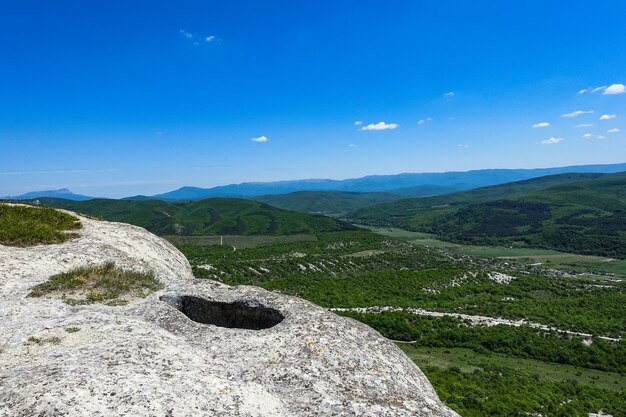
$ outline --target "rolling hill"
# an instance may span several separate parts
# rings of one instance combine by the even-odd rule
[[[268,195],[256,197],[254,199],[272,206],[294,211],[317,213],[340,216],[360,208],[377,204],[396,200],[405,197],[400,195],[389,193],[361,193],[326,191],[302,191],[285,194]]]
[[[582,254],[607,256],[626,259],[626,172],[608,175],[590,174],[566,174],[475,190],[437,198],[404,200],[371,207],[357,211],[350,217],[371,224],[386,224],[436,234],[446,240],[468,244],[538,247]]]
[[[88,201],[78,202],[59,199],[39,199],[39,203],[58,208],[66,209],[112,221],[128,223],[143,227],[158,235],[283,235],[356,229],[352,225],[338,220],[320,215],[301,213],[279,209],[257,201],[238,199],[212,198],[194,202],[182,203],[174,203],[159,201],[92,199]]]
[[[389,226],[410,229],[414,229],[426,221],[432,218],[450,213],[459,208],[466,205],[520,197],[531,192],[563,184],[595,180],[610,174],[594,173],[567,173],[541,177],[537,178],[481,188],[439,196],[435,196],[420,198],[408,198],[371,206],[356,210],[348,215],[349,220],[357,223],[375,226]]]

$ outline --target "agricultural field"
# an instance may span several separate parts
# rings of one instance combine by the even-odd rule
[[[220,281],[231,285],[252,284],[274,291],[299,296],[369,325],[400,346],[424,370],[442,399],[464,416],[541,414],[545,416],[582,416],[602,410],[615,416],[626,416],[626,325],[626,281],[616,276],[560,274],[553,266],[530,265],[524,258],[536,256],[567,256],[559,253],[513,252],[495,248],[483,249],[457,247],[455,252],[431,236],[398,230],[317,232],[314,239],[273,242],[268,240],[251,245],[204,245],[197,241],[174,241],[190,261],[197,277]]]
[[[293,235],[235,235],[213,236],[195,236],[167,235],[163,237],[171,243],[178,246],[186,245],[191,246],[215,246],[224,245],[235,249],[252,248],[282,244],[317,240],[316,234],[295,234]]]

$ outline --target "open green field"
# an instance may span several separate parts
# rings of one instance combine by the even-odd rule
[[[316,234],[296,234],[294,235],[252,235],[248,236],[242,235],[224,235],[222,240],[220,236],[188,236],[168,235],[163,237],[176,246],[186,245],[191,246],[214,246],[222,244],[226,246],[231,246],[238,249],[253,248],[282,244],[311,241],[317,240]]]
[[[578,384],[620,392],[626,387],[626,375],[575,366],[551,363],[530,359],[513,357],[495,353],[483,354],[464,348],[450,348],[422,347],[407,343],[396,343],[421,369],[431,366],[445,369],[457,366],[462,372],[469,373],[491,367],[515,369],[522,369],[532,374],[536,374],[542,378],[554,381],[563,381],[575,379]]]
[[[406,241],[416,245],[447,252],[455,255],[485,258],[493,258],[508,259],[527,264],[577,273],[626,275],[626,260],[616,259],[597,256],[574,254],[545,249],[522,248],[495,246],[464,245],[441,240],[432,234],[392,228],[370,228],[373,232],[386,236]]]

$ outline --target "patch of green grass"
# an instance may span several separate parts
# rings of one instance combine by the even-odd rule
[[[118,298],[125,296],[144,297],[150,293],[163,287],[155,277],[153,273],[146,273],[130,271],[118,268],[112,261],[104,264],[80,267],[68,272],[54,275],[48,281],[34,287],[29,295],[33,297],[39,297],[51,294],[62,294],[67,304],[89,304],[99,302],[106,302],[113,305],[119,305],[125,301]]]
[[[27,340],[26,344],[29,345],[42,345],[48,343],[55,345],[58,345],[61,341],[60,337],[55,336],[47,338],[43,338],[32,336],[30,336]]]
[[[471,349],[443,347],[444,348],[415,346],[411,344],[398,343],[399,347],[421,368],[433,366],[444,369],[457,367],[463,372],[468,373],[493,367],[502,367],[515,370],[525,370],[529,373],[538,375],[542,378],[554,381],[566,381],[575,378],[578,384],[615,391],[619,391],[626,386],[626,376],[615,372],[609,372],[569,365],[558,364],[525,358],[518,358],[496,353],[477,353]]]
[[[75,333],[81,330],[80,329],[79,327],[69,327],[64,330],[68,333]]]
[[[10,246],[30,246],[38,244],[51,244],[64,242],[70,238],[78,236],[70,231],[82,228],[80,222],[76,217],[50,208],[35,208],[26,206],[2,204],[0,202],[0,244]]]

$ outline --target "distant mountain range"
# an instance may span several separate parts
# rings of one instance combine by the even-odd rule
[[[15,200],[28,200],[47,197],[50,198],[57,198],[75,201],[83,201],[93,199],[94,197],[87,196],[73,193],[68,188],[64,188],[60,189],[54,190],[37,191],[29,192],[21,195],[15,196],[7,196],[2,199]]]
[[[344,180],[314,179],[270,182],[252,182],[205,188],[187,186],[166,193],[149,196],[139,195],[125,198],[124,200],[194,201],[212,197],[241,197],[246,198],[306,191],[331,191],[357,193],[389,193],[403,196],[418,197],[439,195],[482,187],[535,178],[543,176],[565,173],[612,173],[626,171],[626,163],[619,164],[589,165],[531,169],[489,169],[460,172],[426,173],[408,173],[392,175],[376,175]],[[27,193],[19,196],[12,196],[11,199],[29,199],[45,197],[61,198],[77,201],[87,200],[93,197],[75,194],[66,189]]]
[[[185,200],[197,200],[209,197],[254,197],[275,194],[284,194],[300,191],[382,192],[413,196],[436,195],[534,178],[549,175],[564,173],[612,173],[626,171],[626,163],[605,165],[587,165],[532,169],[490,169],[459,172],[427,173],[408,173],[392,175],[377,175],[345,180],[316,179],[255,183],[242,183],[209,188],[183,187],[173,191],[152,196],[153,199],[170,201]]]

